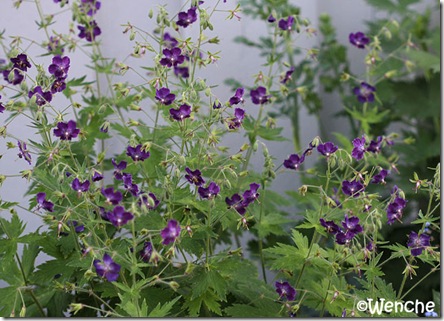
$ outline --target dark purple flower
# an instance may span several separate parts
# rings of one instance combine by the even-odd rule
[[[6,109],[4,105],[0,102],[0,113],[3,113],[5,110]],[[0,94],[0,100],[2,96]]]
[[[245,110],[240,108],[235,108],[235,110],[234,117],[232,118],[228,121],[228,125],[229,129],[234,130],[239,128],[242,124],[243,120],[245,116]]]
[[[114,191],[114,187],[110,187],[105,189],[102,188],[101,192],[104,197],[106,198],[106,202],[107,202],[111,204],[116,205],[123,199],[123,197],[120,191]]]
[[[177,77],[188,78],[189,78],[189,68],[185,66],[185,67],[174,66],[174,73]]]
[[[77,137],[80,131],[76,126],[76,122],[73,120],[68,121],[68,123],[62,122],[57,123],[57,128],[53,130],[54,135],[62,140],[70,140]]]
[[[240,195],[236,193],[230,198],[226,197],[225,201],[226,203],[230,208],[234,208],[240,215],[244,215],[246,211],[246,206],[243,201],[243,199]]]
[[[189,26],[189,25],[193,23],[197,20],[197,16],[196,9],[195,7],[193,7],[187,10],[187,12],[180,12],[178,15],[178,19],[176,23],[178,25],[185,28]]]
[[[300,156],[297,154],[291,154],[288,159],[284,160],[283,164],[285,168],[296,170],[297,170],[300,165],[304,162],[305,158],[305,156],[304,155]]]
[[[371,183],[377,184],[381,183],[382,184],[386,184],[385,179],[389,173],[389,171],[385,169],[381,169],[379,173],[373,176]]]
[[[28,68],[31,68],[31,65],[28,59],[27,55],[23,54],[19,54],[17,57],[13,58],[10,59],[13,64],[13,68],[15,68],[26,72]]]
[[[153,251],[152,243],[147,241],[147,242],[144,243],[144,247],[143,248],[140,252],[140,255],[143,261],[148,262],[150,261]]]
[[[171,49],[177,46],[178,45],[178,41],[168,33],[166,31],[163,36],[163,43],[166,48]]]
[[[379,153],[381,149],[381,146],[383,138],[382,136],[378,136],[376,140],[371,140],[371,141],[368,147],[367,146],[367,151],[374,153]]]
[[[220,187],[214,182],[210,182],[208,186],[209,187],[204,188],[206,187],[201,186],[198,188],[198,192],[201,198],[206,199],[210,199],[216,197],[220,191]]]
[[[78,192],[79,193],[86,192],[89,190],[90,184],[89,180],[86,180],[82,183],[80,182],[78,178],[75,178],[72,183],[71,185],[72,189]]]
[[[46,199],[46,193],[42,192],[40,192],[36,194],[37,203],[38,205],[38,209],[42,208],[50,212],[53,212],[54,204]]]
[[[96,0],[81,0],[81,8],[80,6],[81,11],[85,13],[86,12],[88,16],[92,16],[93,15],[100,9],[101,5],[100,1]]]
[[[160,234],[162,238],[163,239],[162,244],[167,245],[174,242],[179,235],[180,235],[180,231],[181,229],[179,224],[176,220],[172,219],[168,221],[167,225],[160,233]]]
[[[253,184],[250,184],[250,189],[245,191],[243,194],[244,204],[246,206],[247,206],[256,200],[257,200],[260,194],[256,191],[260,188],[260,184],[255,183],[251,183]]]
[[[364,49],[365,47],[369,42],[369,38],[366,37],[364,33],[360,32],[355,32],[357,33],[350,33],[349,38],[350,43],[355,46],[361,49]]]
[[[99,172],[95,170],[94,169],[93,178],[92,176],[92,181],[95,182],[102,180],[104,178],[102,174]]]
[[[141,144],[140,144],[135,147],[129,146],[127,148],[127,152],[126,154],[131,157],[134,161],[143,161],[148,158],[150,157],[150,152],[143,149]]]
[[[18,155],[19,158],[23,158],[24,160],[28,162],[29,165],[31,165],[31,155],[27,149],[27,146],[25,142],[18,141],[19,154]]]
[[[127,162],[125,161],[121,161],[118,165],[115,160],[116,159],[112,159],[112,164],[114,165],[114,169],[115,169],[113,174],[114,174],[115,179],[120,180],[122,180],[123,175],[122,172],[127,166]]]
[[[222,106],[223,105],[219,102],[214,102],[212,108],[215,109],[220,109]]]
[[[113,211],[108,213],[107,217],[110,222],[116,227],[120,227],[128,222],[134,218],[134,216],[132,213],[128,212],[125,211],[124,207],[118,205],[114,207]]]
[[[95,259],[93,263],[95,267],[96,271],[99,276],[104,277],[110,282],[115,281],[118,279],[121,266],[113,261],[111,257],[110,257],[106,252],[103,257],[103,264],[100,260],[96,259]]]
[[[342,191],[344,194],[349,196],[358,197],[360,194],[364,189],[364,185],[359,181],[355,179],[356,180],[350,181],[344,180],[342,183]]]
[[[284,297],[288,300],[286,301],[294,301],[296,296],[297,292],[288,282],[280,282],[276,281],[275,284],[276,291],[279,295],[280,300],[281,299]]]
[[[99,209],[99,213],[102,219],[107,220],[105,221],[109,221],[108,216],[110,212],[106,211],[105,208],[100,206]]]
[[[51,93],[54,94],[58,92],[61,92],[66,89],[66,84],[63,80],[57,79],[56,79],[51,86]]]
[[[271,23],[275,22],[276,20],[276,19],[271,13],[267,19],[268,22]]]
[[[363,230],[362,226],[359,223],[359,218],[355,216],[353,216],[349,218],[347,214],[346,213],[344,220],[341,222],[344,229],[353,233],[354,234],[361,233]]]
[[[145,194],[147,193],[141,193],[139,194],[139,198],[138,205],[141,206],[142,206],[142,204],[148,208],[150,210],[157,208],[160,203],[160,202],[154,194],[150,192],[151,193]]]
[[[204,184],[205,182],[201,175],[202,175],[201,171],[197,169],[193,171],[190,168],[186,167],[185,170],[187,173],[185,176],[185,177],[191,184],[195,184],[196,186],[200,186]]]
[[[73,226],[76,233],[80,233],[84,231],[85,229],[84,225],[80,225],[77,220],[71,220],[67,222],[68,227],[69,226]]]
[[[169,92],[171,91],[167,88],[163,87],[162,88],[156,90],[155,100],[156,98],[161,104],[165,105],[169,105],[174,101],[176,97],[175,94]]]
[[[386,213],[387,213],[388,222],[386,222],[390,225],[396,221],[394,220],[400,221],[402,217],[403,213],[403,210],[406,206],[407,201],[406,200],[402,198],[397,196],[394,200],[394,201],[390,203],[387,207]]]
[[[337,244],[342,245],[348,244],[353,238],[355,235],[354,233],[350,231],[346,231],[346,232],[340,230],[338,233],[336,233],[335,239]]]
[[[24,77],[23,73],[19,70],[17,69],[13,69],[13,78],[12,76],[10,80],[10,74],[11,70],[3,70],[2,75],[3,73],[4,80],[14,85],[20,84],[23,81]]]
[[[190,106],[186,104],[182,104],[178,109],[171,108],[169,112],[170,112],[170,115],[174,120],[178,121],[182,121],[185,119],[190,117],[191,111],[191,106]]]
[[[256,104],[263,104],[269,101],[270,95],[267,95],[265,87],[260,86],[256,89],[251,90],[250,95],[253,103]]]
[[[125,189],[130,192],[133,196],[138,196],[139,192],[139,189],[137,185],[132,182],[132,175],[127,173],[124,173],[123,176],[123,181]]]
[[[353,89],[353,93],[357,96],[358,101],[362,103],[371,102],[375,101],[374,100],[374,94],[373,94],[376,90],[376,88],[372,86],[365,82],[361,82],[360,86]]]
[[[325,228],[327,232],[334,235],[335,234],[339,232],[340,230],[339,226],[333,221],[325,221],[322,217],[320,220],[320,224]]]
[[[355,160],[360,160],[364,157],[365,147],[366,140],[364,135],[360,138],[355,138],[352,142],[354,147],[351,154],[353,158],[357,159]]]
[[[244,88],[241,87],[236,90],[235,95],[230,98],[229,101],[229,102],[231,106],[241,103],[245,102],[244,101],[243,97],[244,93]]]
[[[327,157],[329,157],[329,156],[337,151],[338,147],[331,142],[327,142],[323,144],[319,144],[317,147],[318,152]]]
[[[292,16],[290,16],[286,19],[280,19],[278,23],[279,28],[282,30],[287,31],[287,30],[290,31],[292,30],[294,21],[294,17]]]
[[[164,55],[164,56],[160,61],[161,65],[169,67],[176,66],[183,63],[185,59],[185,56],[181,54],[182,52],[180,48],[175,47],[175,48],[170,49],[166,48],[162,51]]]
[[[41,87],[40,86],[36,86],[32,91],[29,91],[28,96],[30,98],[34,96],[35,94],[36,99],[36,103],[38,106],[42,106],[52,101],[52,95],[50,91],[43,92]]]
[[[424,234],[420,234],[419,236],[416,232],[412,231],[409,236],[409,240],[407,244],[408,247],[411,248],[411,255],[414,256],[418,256],[422,253],[425,248],[430,246],[430,235]]]
[[[63,80],[67,78],[67,74],[69,70],[70,66],[70,58],[67,56],[62,57],[58,55],[54,57],[53,56],[52,63],[48,68],[49,73],[53,75],[54,75],[55,78],[59,80]]]
[[[292,65],[289,70],[285,73],[284,77],[282,77],[281,83],[285,84],[290,80],[292,79],[292,75],[294,72],[295,69]]]
[[[101,30],[98,26],[96,22],[97,21],[92,21],[86,26],[77,26],[80,32],[78,36],[83,39],[84,38],[89,42],[95,41],[95,37],[99,36],[101,34]]]

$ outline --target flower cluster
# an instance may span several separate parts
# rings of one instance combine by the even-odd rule
[[[28,68],[31,68],[31,65],[26,54],[20,54],[15,57],[10,59],[11,63],[13,64],[11,69],[4,69],[2,72],[5,81],[14,85],[20,84],[24,79],[24,73],[27,72]]]
[[[94,20],[87,19],[89,20],[82,25],[78,25],[77,27],[79,31],[78,37],[87,41],[91,42],[95,40],[95,38],[101,34],[101,30],[97,24],[98,23]],[[97,0],[81,0],[80,7],[80,11],[90,17],[94,16],[101,7],[101,2]]]
[[[54,80],[51,87],[51,93],[54,94],[57,92],[62,92],[66,87],[66,83],[65,83],[68,73],[70,66],[70,58],[67,56],[62,57],[58,55],[52,58],[52,64],[48,68],[49,73],[54,76]]]
[[[333,221],[327,221],[321,217],[320,223],[326,230],[330,234],[335,235],[336,243],[342,245],[349,244],[356,234],[361,233],[363,230],[362,226],[359,224],[360,220],[357,216],[348,217],[348,214],[345,214],[344,220],[341,222],[342,228]]]
[[[225,201],[227,205],[231,208],[235,209],[240,215],[244,215],[246,212],[246,208],[256,200],[257,200],[259,196],[258,189],[260,188],[260,184],[255,183],[251,183],[253,184],[250,184],[250,189],[245,191],[242,195],[242,196],[237,193],[233,194],[231,198],[227,197],[226,197]]]

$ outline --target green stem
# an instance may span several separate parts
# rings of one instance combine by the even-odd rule
[[[398,298],[399,300],[402,296],[402,292],[406,282],[408,275],[407,271],[405,274],[404,272],[404,276],[402,282],[398,291],[397,299]],[[408,262],[409,266],[412,262],[413,260],[413,257],[410,257],[409,264]]]
[[[259,238],[259,249],[261,264],[263,279],[266,284],[267,282],[267,280],[265,266],[265,262],[263,254],[263,242],[262,238]],[[263,207],[264,201],[260,202],[260,208],[259,223],[259,227],[261,224],[262,217],[263,215]],[[262,198],[263,200],[266,198],[265,195],[266,190],[265,189],[264,182],[262,185]]]
[[[440,269],[438,263],[438,266],[431,269],[431,271],[429,272],[424,276],[417,282],[412,286],[409,289],[409,290],[404,293],[400,298],[400,300],[403,300],[405,296],[406,296],[417,286],[423,281],[427,278],[432,274],[436,272]]]

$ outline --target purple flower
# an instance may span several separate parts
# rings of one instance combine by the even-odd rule
[[[114,187],[110,187],[105,189],[102,188],[101,192],[104,197],[106,198],[106,202],[107,202],[111,204],[116,205],[123,199],[123,197],[120,191],[114,191]]]
[[[355,46],[361,49],[364,49],[365,47],[369,42],[369,38],[366,37],[364,33],[360,32],[355,32],[357,33],[350,33],[349,38],[350,43]]]
[[[89,42],[95,41],[95,37],[99,36],[101,34],[101,30],[98,26],[96,22],[97,21],[92,21],[86,26],[77,26],[80,32],[79,32],[78,36],[83,39],[84,38]]]
[[[181,54],[182,52],[180,48],[175,47],[175,48],[170,49],[166,48],[162,51],[164,55],[164,56],[160,61],[161,65],[169,67],[176,66],[183,63],[185,59],[185,56]]]
[[[171,108],[169,112],[170,112],[170,115],[174,120],[178,121],[182,121],[185,119],[190,117],[191,111],[191,106],[190,106],[186,104],[182,104],[178,109]]]
[[[382,136],[378,136],[376,140],[371,140],[371,141],[368,147],[367,146],[367,151],[374,153],[379,153],[381,149],[381,146],[383,138]]]
[[[243,194],[244,204],[246,206],[247,206],[256,200],[257,200],[260,194],[256,191],[260,188],[260,184],[255,183],[251,183],[253,184],[250,184],[250,189],[245,191]]]
[[[0,113],[3,113],[5,111],[6,107],[0,102]],[[0,94],[0,100],[2,96]]]
[[[95,182],[102,180],[104,178],[102,174],[99,172],[95,170],[94,169],[93,178],[92,176],[92,181]]]
[[[46,193],[42,192],[40,192],[36,194],[36,198],[38,206],[38,209],[42,208],[50,212],[53,212],[54,204],[46,199]]]
[[[80,225],[77,220],[71,220],[67,222],[68,227],[69,226],[73,226],[76,233],[80,233],[84,231],[85,229],[84,225]]]
[[[339,232],[340,230],[339,226],[333,221],[325,221],[322,217],[320,220],[320,224],[325,228],[327,232],[334,235],[335,234]]]
[[[281,83],[285,84],[290,80],[292,79],[292,75],[294,72],[295,69],[292,65],[289,70],[285,73],[284,77],[282,77]]]
[[[163,44],[169,49],[171,49],[177,46],[178,45],[178,41],[168,33],[166,31],[163,36]]]
[[[364,185],[359,181],[355,180],[351,181],[344,180],[342,183],[342,192],[346,195],[356,197],[358,197],[360,194],[364,189]]]
[[[61,92],[66,89],[66,84],[63,80],[57,79],[56,79],[51,86],[51,93],[54,94],[58,92]]]
[[[178,21],[175,23],[178,25],[185,28],[189,26],[189,25],[193,23],[197,20],[197,16],[196,9],[195,7],[193,7],[187,10],[187,12],[180,12],[178,15]]]
[[[381,169],[379,173],[374,176],[373,177],[371,183],[377,184],[381,183],[382,184],[386,184],[385,179],[389,173],[389,171],[385,169]]]
[[[89,180],[86,180],[82,183],[80,182],[78,178],[75,178],[72,183],[71,185],[72,189],[78,192],[79,193],[86,192],[89,190],[90,184]]]
[[[329,157],[329,156],[337,151],[338,147],[331,142],[327,142],[323,144],[319,144],[317,147],[318,152],[327,157]]]
[[[101,5],[100,1],[96,0],[81,0],[81,11],[85,13],[86,12],[88,16],[92,16],[93,15],[100,9]]]
[[[165,105],[169,105],[174,101],[176,97],[175,94],[169,92],[171,91],[167,88],[164,87],[157,90],[156,89],[156,94],[155,99],[157,99],[161,104]]]
[[[271,23],[275,22],[276,20],[276,19],[271,13],[267,19],[268,22]]]
[[[388,205],[386,210],[388,221],[387,223],[390,225],[396,220],[400,221],[400,218],[401,220],[403,214],[403,210],[406,206],[407,201],[406,200],[402,198],[397,196],[394,200],[393,202],[392,202]]]
[[[374,94],[373,94],[376,90],[376,88],[372,86],[365,82],[361,82],[360,86],[353,89],[353,93],[357,96],[358,101],[362,103],[371,102],[375,101],[374,100]]]
[[[287,30],[290,31],[292,30],[292,28],[294,21],[294,17],[292,16],[290,16],[286,19],[280,19],[278,23],[279,28],[282,30],[287,31]]]
[[[23,158],[24,160],[28,162],[29,165],[31,165],[31,155],[27,149],[27,146],[25,142],[18,141],[19,154],[18,155],[19,158]]]
[[[76,122],[73,120],[68,121],[68,123],[62,122],[57,123],[57,128],[53,130],[54,135],[62,140],[70,140],[77,137],[80,131],[76,126]]]
[[[144,247],[143,248],[140,252],[140,257],[141,257],[143,261],[148,262],[150,261],[153,251],[153,248],[152,243],[147,241],[147,242],[144,243]]]
[[[10,59],[13,64],[13,68],[15,68],[26,72],[28,68],[31,68],[31,65],[26,54],[19,54],[17,57],[13,58]]]
[[[234,117],[232,118],[228,121],[228,125],[229,129],[234,130],[239,128],[242,124],[243,120],[245,116],[245,110],[240,108],[235,108],[235,110]]]
[[[125,161],[121,161],[118,165],[115,160],[116,159],[112,159],[112,164],[114,165],[114,169],[115,169],[113,174],[114,174],[115,179],[120,180],[122,180],[123,175],[122,172],[127,166],[127,162]]]
[[[114,207],[113,211],[108,213],[107,217],[110,222],[116,227],[120,227],[128,222],[134,218],[134,216],[132,213],[128,212],[125,211],[124,207],[118,205]]]
[[[198,192],[201,198],[206,199],[210,199],[217,196],[220,191],[220,187],[214,182],[211,182],[206,188],[202,186],[201,185],[198,189]]]
[[[363,229],[359,223],[359,218],[355,216],[353,216],[349,218],[347,214],[346,213],[344,220],[341,222],[343,227],[347,232],[349,231],[353,233],[354,234],[360,233],[364,230]]]
[[[185,67],[174,66],[174,73],[177,77],[188,78],[189,78],[189,68],[185,66]]]
[[[106,253],[105,253],[103,257],[103,264],[100,260],[96,259],[95,259],[93,263],[96,269],[97,274],[102,277],[104,277],[110,282],[115,281],[118,279],[121,266],[113,261],[111,257]]]
[[[407,244],[408,247],[411,248],[411,255],[414,256],[418,256],[422,253],[425,248],[430,246],[430,235],[424,234],[420,234],[419,236],[416,232],[412,231],[409,236],[409,240]]]
[[[266,94],[266,88],[259,86],[257,89],[251,90],[250,95],[253,103],[256,104],[263,104],[269,101],[270,96]]]
[[[62,57],[58,55],[54,57],[53,56],[52,63],[48,68],[49,73],[53,75],[54,75],[55,78],[59,80],[63,80],[67,78],[67,74],[69,70],[70,66],[70,58],[67,56]]]
[[[218,100],[218,102],[214,102],[212,108],[215,109],[219,109],[223,106],[222,105]]]
[[[139,192],[139,189],[137,185],[132,182],[132,175],[127,173],[124,173],[123,176],[123,181],[125,189],[130,192],[133,196],[138,196]]]
[[[365,147],[366,140],[364,135],[360,138],[355,138],[352,142],[354,147],[351,154],[353,158],[357,159],[355,160],[360,160],[364,157]]]
[[[179,235],[180,235],[180,231],[181,229],[179,224],[176,220],[172,219],[168,221],[167,225],[160,233],[160,234],[162,238],[163,239],[162,244],[167,245],[174,242]]]
[[[200,186],[204,184],[205,182],[201,175],[202,175],[201,171],[197,169],[193,171],[190,168],[186,167],[185,170],[187,173],[185,176],[185,177],[191,184],[195,184],[196,186]]]
[[[241,87],[236,90],[235,95],[230,98],[229,101],[229,102],[231,106],[241,103],[245,102],[244,101],[243,97],[244,93],[244,88]]]
[[[147,193],[140,193],[139,196],[138,206],[142,206],[142,204],[148,208],[150,210],[157,208],[160,203],[160,202],[155,195],[156,194],[151,193],[145,194]]]
[[[23,81],[24,77],[23,73],[19,70],[17,69],[13,69],[14,74],[13,75],[15,76],[10,79],[10,74],[11,70],[3,70],[2,75],[3,73],[4,80],[14,85],[20,84]]]
[[[51,102],[52,98],[52,95],[50,91],[43,92],[41,87],[40,86],[36,86],[32,91],[29,91],[28,96],[30,98],[34,96],[35,94],[36,98],[36,103],[38,106],[42,106],[46,104],[47,103]]]
[[[275,284],[276,291],[279,295],[280,300],[281,299],[284,297],[289,301],[294,301],[296,296],[297,292],[288,282],[280,282],[276,281]]]
[[[61,38],[57,37],[50,36],[47,48],[49,52],[56,52],[56,51],[64,53],[62,52],[64,52],[64,48],[63,48],[60,43],[60,39]]]
[[[240,215],[244,215],[246,211],[246,206],[243,201],[243,199],[240,195],[236,193],[237,194],[232,195],[232,198],[226,197],[225,201],[227,205],[231,208],[234,208]]]
[[[291,154],[288,159],[284,160],[283,164],[285,168],[296,170],[297,170],[299,166],[303,163],[305,159],[305,155],[300,156],[297,154]]]
[[[126,154],[131,157],[134,161],[143,161],[148,158],[150,157],[150,152],[142,149],[142,145],[140,144],[135,147],[129,146],[127,148],[127,152]]]
[[[346,232],[339,230],[335,237],[335,239],[336,243],[340,245],[344,245],[349,243],[353,238],[355,235],[354,233],[350,231],[346,231]]]

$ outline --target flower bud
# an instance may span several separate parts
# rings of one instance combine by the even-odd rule
[[[176,290],[181,286],[175,281],[171,281],[170,283],[169,281],[169,285],[174,291],[178,291]]]

